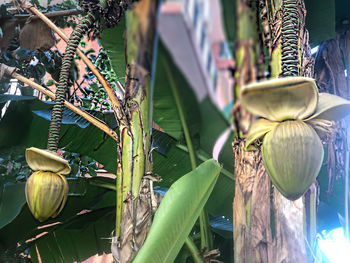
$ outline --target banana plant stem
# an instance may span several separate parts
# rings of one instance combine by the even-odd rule
[[[105,90],[111,102],[113,109],[116,113],[116,118],[117,116],[118,120],[124,119],[124,116],[123,112],[122,107],[117,97],[112,88],[107,81],[93,64],[84,54],[80,49],[77,49],[76,52],[78,55],[88,67],[97,78]],[[34,6],[30,4],[27,6],[26,4],[25,7],[30,11],[36,15],[53,30],[67,43],[69,39],[61,29],[60,29],[49,19]],[[121,85],[120,81],[116,84]]]
[[[176,87],[173,77],[170,73],[171,72],[168,63],[164,60],[163,62],[166,68],[166,72],[168,73],[169,82],[174,98],[177,109],[178,110],[181,123],[184,133],[191,164],[192,170],[195,170],[197,166],[195,153],[190,134],[183,109],[183,105],[181,103],[180,96]],[[201,238],[201,248],[210,250],[212,247],[212,239],[209,226],[209,222],[208,215],[204,207],[200,214],[199,218]]]
[[[119,142],[119,139],[117,133],[100,120],[88,113],[81,109],[66,101],[64,103],[65,107],[66,107],[75,113],[82,117],[96,127],[104,132],[112,138],[118,142]],[[34,82],[14,72],[11,76],[12,77],[24,83],[41,92],[49,97],[53,99],[55,99],[55,94]]]
[[[198,250],[195,244],[191,238],[189,237],[187,237],[185,241],[185,243],[187,247],[190,252],[195,263],[204,263],[204,261],[200,255]]]

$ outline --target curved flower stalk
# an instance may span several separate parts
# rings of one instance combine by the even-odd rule
[[[315,180],[321,167],[324,155],[322,142],[334,132],[333,124],[350,113],[350,102],[337,96],[326,93],[319,93],[314,80],[310,78],[300,77],[288,77],[251,84],[242,88],[242,104],[252,114],[261,118],[252,125],[246,139],[246,150],[254,149],[254,143],[262,139],[262,154],[264,165],[273,184],[285,197],[291,200],[295,200],[302,196]]]
[[[42,222],[51,217],[56,217],[63,208],[66,202],[68,193],[68,184],[66,179],[62,174],[70,174],[71,169],[67,161],[54,152],[53,152],[32,147],[26,150],[26,160],[29,166],[34,172],[27,180],[25,190],[27,203],[31,212],[35,218]]]

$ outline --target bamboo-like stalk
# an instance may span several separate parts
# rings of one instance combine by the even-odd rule
[[[125,122],[121,122],[119,127],[120,141],[120,160],[117,172],[117,199],[116,222],[116,236],[112,242],[112,251],[115,261],[120,262],[131,262],[137,251],[143,245],[152,221],[152,187],[149,179],[143,176],[152,174],[152,157],[151,140],[152,100],[151,77],[153,52],[157,37],[155,39],[158,1],[152,0],[143,0],[138,2],[134,9],[127,14],[126,19],[127,31],[126,29],[127,51],[127,75],[125,87],[125,111],[128,117]]]
[[[116,113],[118,120],[124,119],[123,111],[120,103],[117,97],[112,88],[107,81],[93,64],[83,53],[79,48],[75,51],[82,60],[88,67],[97,78],[105,90],[111,102],[113,109]],[[22,2],[22,6],[30,11],[36,15],[53,30],[67,43],[69,39],[61,29],[60,29],[49,19],[41,12],[37,8],[26,1]],[[121,85],[119,82],[116,84]]]
[[[92,115],[82,110],[70,103],[66,101],[64,103],[65,107],[66,107],[72,111],[85,119],[93,125],[104,132],[112,138],[118,142],[119,142],[118,136],[116,132],[114,131],[104,123],[103,122]],[[22,82],[43,93],[49,97],[53,99],[55,99],[55,94],[34,82],[14,72],[11,76],[12,77]]]
[[[196,154],[193,146],[192,141],[185,116],[183,111],[183,107],[181,104],[180,96],[177,89],[176,90],[176,85],[172,75],[168,73],[172,72],[171,71],[167,62],[164,59],[163,62],[167,70],[169,80],[169,84],[173,94],[176,105],[177,110],[179,114],[180,119],[182,128],[184,132],[185,139],[188,150],[192,170],[195,170],[197,167]],[[201,238],[201,250],[207,249],[209,251],[211,250],[213,245],[212,236],[209,225],[209,220],[207,212],[204,206],[200,214],[199,218]]]
[[[204,261],[201,257],[199,252],[198,249],[193,241],[190,237],[187,237],[185,241],[185,244],[190,252],[195,263],[203,263]]]

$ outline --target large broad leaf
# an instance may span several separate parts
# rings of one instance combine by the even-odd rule
[[[200,112],[202,120],[204,120],[202,123],[200,133],[200,148],[209,155],[212,155],[215,144],[222,133],[230,127],[230,124],[224,116],[218,109],[210,100],[208,96],[200,102]],[[233,131],[231,131],[219,155],[219,162],[223,164],[224,168],[232,172],[234,164],[233,159],[233,153],[231,144],[233,140]]]
[[[335,2],[334,0],[305,0],[306,10],[307,10],[306,23],[306,27],[310,34],[310,45],[313,47],[319,44],[323,41],[331,39],[335,36],[335,25],[336,21]]]
[[[40,117],[31,111],[35,111],[43,117],[50,118],[49,110],[53,105],[37,100],[29,101],[12,102],[6,112],[5,116],[1,119],[0,126],[0,150],[15,146],[23,146],[23,148],[30,147],[45,148],[48,134],[49,122],[45,119]],[[65,110],[61,132],[60,147],[72,152],[79,152],[80,154],[89,156],[93,158],[97,161],[105,165],[105,169],[114,172],[116,169],[116,142],[97,128],[91,125],[86,126],[86,121],[79,116],[72,114],[70,110]],[[103,119],[106,115],[99,114],[98,117]],[[73,123],[77,125],[67,125]]]
[[[47,140],[49,124],[51,117],[51,110],[52,104],[43,102],[36,99],[31,101],[12,102],[7,110],[5,115],[0,123],[0,151],[4,151],[7,148],[15,146],[23,146],[23,151],[27,147],[45,148]],[[76,152],[90,157],[103,164],[105,169],[113,173],[116,171],[116,142],[100,130],[90,124],[83,118],[69,110],[65,108],[63,115],[61,132],[60,147],[71,152]],[[159,133],[164,134],[157,130],[153,137],[156,150],[165,155],[176,141],[168,136],[158,136]],[[112,113],[100,113],[93,111],[88,112],[109,124],[109,126],[113,125],[110,120]]]
[[[75,224],[81,223],[85,221],[90,221],[86,227],[79,229],[68,226],[59,228],[50,232],[37,240],[30,248],[30,254],[33,262],[81,262],[95,254],[110,253],[110,240],[111,234],[114,228],[114,207],[107,209],[101,209],[92,213],[82,215],[77,217]],[[38,260],[38,253],[40,256],[41,261]]]
[[[221,10],[223,19],[223,23],[225,28],[227,39],[232,43],[234,43],[235,33],[236,24],[235,15],[235,1],[233,0],[221,0]]]
[[[110,28],[103,30],[99,39],[103,47],[107,52],[111,60],[112,65],[113,69],[117,76],[123,80],[125,73],[125,57],[124,38],[123,36],[125,28],[125,18],[123,17],[120,21],[116,27]]]
[[[347,21],[349,21],[350,19],[350,12],[349,14],[350,6],[350,1],[346,0],[336,0],[335,3],[336,22],[336,25],[340,27],[336,29],[338,32],[345,29],[346,30],[348,29],[348,25]]]
[[[29,100],[33,100],[37,97],[29,96],[12,95],[10,94],[0,94],[0,104],[4,103],[8,101],[16,101]]]
[[[172,185],[165,195],[155,215],[151,229],[143,246],[134,260],[135,263],[140,262],[173,262],[176,256],[180,250],[205,204],[214,186],[220,172],[220,167],[216,161],[209,160],[202,164],[195,170],[187,174]]]
[[[176,104],[176,99],[180,102],[182,110],[182,114],[187,124],[191,138],[195,145],[198,145],[199,134],[201,125],[201,121],[198,102],[195,95],[187,81],[172,61],[172,58],[160,40],[158,51],[154,91],[154,105],[153,120],[168,134],[178,140],[184,141],[182,123],[181,125],[180,113]]]
[[[26,201],[24,190],[24,183],[16,183],[18,184],[0,186],[2,191],[1,190],[0,199],[0,229],[4,226],[12,221],[20,212],[22,208]]]

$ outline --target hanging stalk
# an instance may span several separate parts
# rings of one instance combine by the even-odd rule
[[[282,76],[286,77],[291,76],[298,76],[299,59],[298,58],[298,28],[299,18],[297,4],[297,0],[283,0],[282,32],[281,30],[282,36],[282,55],[281,59],[282,65]]]
[[[125,101],[123,109],[126,117],[124,121],[120,122],[119,127],[121,142],[119,167],[117,177],[117,189],[116,236],[112,242],[112,251],[114,259],[118,262],[130,262],[134,257],[144,242],[151,225],[152,209],[152,205],[151,198],[153,194],[150,180],[153,180],[152,171],[151,136],[152,122],[152,99],[151,77],[153,54],[153,48],[155,44],[156,12],[158,1],[150,0],[142,0],[136,5],[135,9],[127,14],[126,21],[127,29],[126,33],[127,45],[127,69],[125,89]]]
[[[49,130],[47,149],[51,151],[57,151],[59,142],[61,124],[64,104],[65,98],[65,91],[68,84],[69,74],[71,68],[71,64],[73,60],[75,52],[82,38],[90,27],[91,27],[95,20],[95,14],[89,13],[80,21],[77,26],[72,33],[67,45],[65,54],[63,58],[59,81],[56,92],[55,104],[53,105],[51,120]]]

